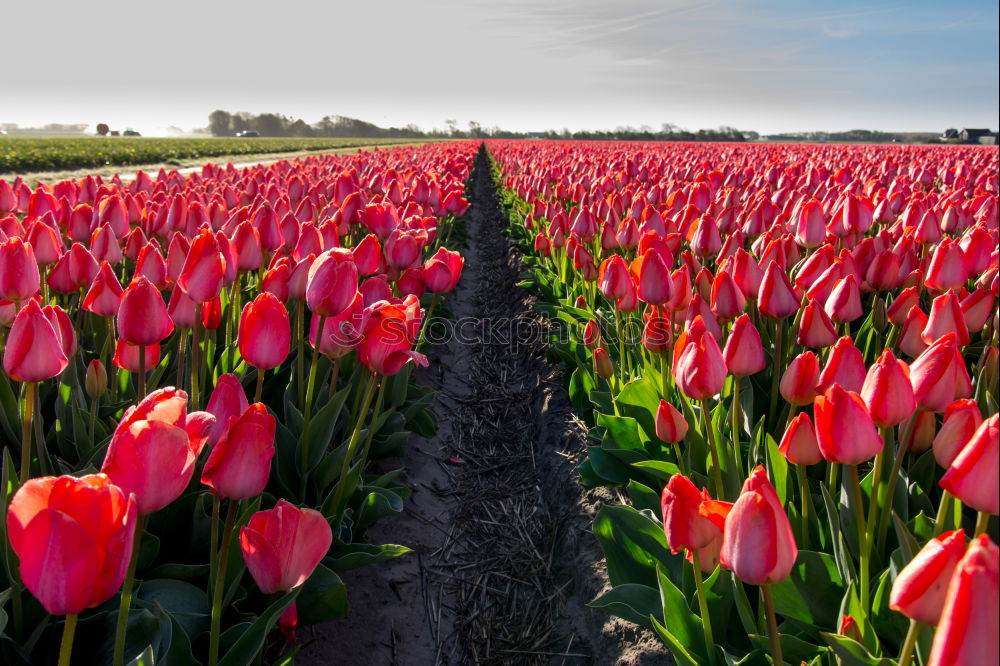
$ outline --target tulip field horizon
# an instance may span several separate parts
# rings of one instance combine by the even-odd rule
[[[305,155],[249,166],[208,163],[194,170],[54,178],[0,178],[0,491],[0,664],[172,666],[505,664],[970,666],[1000,662],[1000,316],[998,312],[1000,162],[996,147],[495,140],[489,138]],[[12,156],[8,164],[39,163],[51,157]],[[91,156],[53,157],[90,167]]]

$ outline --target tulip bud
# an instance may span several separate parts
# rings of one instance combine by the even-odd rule
[[[796,342],[800,345],[814,349],[821,349],[830,346],[838,339],[835,327],[826,312],[816,300],[810,300],[803,310]]]
[[[983,371],[983,381],[988,390],[990,390],[994,396],[997,396],[997,385],[1000,378],[1000,350],[995,346],[990,346],[985,349],[982,363]]]
[[[876,298],[875,301],[873,315],[873,325],[876,331],[880,333],[883,333],[888,325],[888,320],[886,312],[886,307],[884,301],[880,298]]]
[[[945,468],[949,468],[983,422],[982,415],[976,402],[971,399],[963,399],[954,402],[946,408],[944,419],[941,429],[933,439],[933,447],[935,459],[939,465]]]
[[[598,278],[598,285],[601,292],[609,301],[616,301],[624,297],[628,292],[631,286],[631,277],[624,259],[619,255],[613,255],[601,263]]]
[[[883,428],[897,425],[911,416],[916,408],[916,404],[909,378],[909,368],[904,362],[897,360],[890,350],[886,349],[868,371],[861,389],[861,396],[864,400],[875,424]]]
[[[614,375],[614,366],[606,350],[602,348],[597,348],[593,350],[593,361],[596,375],[604,379],[608,379]]]
[[[92,399],[96,399],[102,396],[107,389],[108,379],[106,370],[102,362],[98,359],[93,359],[87,366],[85,378],[85,389],[88,396]]]
[[[726,517],[720,558],[723,565],[730,569],[743,582],[756,585],[780,582],[788,576],[796,560],[798,551],[787,516],[763,467],[758,465],[744,485],[739,497]]]
[[[841,620],[839,633],[858,642],[862,642],[862,636],[857,623],[851,615],[843,615]]]
[[[69,363],[64,346],[60,326],[55,326],[53,322],[40,307],[36,300],[30,300],[16,315],[10,329],[3,354],[3,368],[12,379],[22,382],[37,382],[54,377],[62,372]]]
[[[908,287],[899,293],[887,310],[887,316],[892,323],[898,326],[903,326],[906,321],[911,308],[916,307],[919,309],[919,294],[916,287]]]
[[[777,450],[791,463],[802,465],[810,465],[819,463],[823,458],[818,446],[814,425],[807,412],[801,412],[790,421]]]
[[[1000,550],[985,534],[973,540],[951,577],[941,611],[940,619],[928,661],[928,666],[977,666],[981,664],[996,664],[1000,658],[996,631],[1000,618],[1000,592]]]
[[[599,325],[596,320],[591,319],[587,323],[584,330],[583,339],[583,343],[587,348],[592,350],[602,345],[602,338]]]
[[[697,400],[704,400],[721,392],[727,372],[725,361],[714,336],[709,333],[702,318],[698,315],[693,322],[689,330],[677,337],[674,349],[675,358],[673,368],[674,378],[679,389],[690,398]]]
[[[260,371],[275,368],[283,362],[289,353],[291,336],[290,322],[285,306],[272,293],[262,292],[251,302],[245,305],[241,314],[238,335],[238,345],[240,354],[249,364]]]
[[[836,343],[830,353],[827,363],[822,372],[817,384],[817,392],[822,393],[835,383],[840,384],[844,389],[854,392],[860,392],[866,377],[866,371],[863,357],[849,336],[843,336]]]
[[[932,308],[927,323],[921,333],[921,338],[925,343],[930,344],[942,336],[951,333],[956,334],[959,347],[968,344],[970,340],[969,331],[959,299],[954,293],[949,291],[935,298],[932,304]]]
[[[765,368],[766,362],[759,333],[747,314],[742,314],[735,321],[723,353],[728,373],[737,377],[748,376],[759,372]]]
[[[699,492],[692,482],[685,476],[676,473],[670,479],[661,496],[661,509],[665,536],[672,553],[678,553],[681,549],[698,550],[706,547],[723,534],[727,514],[733,505],[725,502],[713,501],[705,490]]]
[[[918,411],[915,416],[916,422],[908,439],[902,439],[900,443],[903,448],[917,454],[924,452],[931,448],[936,431],[936,415],[932,412]]]
[[[793,289],[786,273],[778,267],[777,262],[770,262],[767,267],[760,285],[758,296],[759,310],[764,316],[775,319],[783,319],[797,312],[799,308],[799,301]]]
[[[910,379],[918,407],[927,411],[940,412],[957,399],[967,398],[972,395],[972,387],[968,372],[958,350],[956,335],[951,333],[937,340],[910,364]]]
[[[927,317],[918,306],[912,306],[906,316],[902,328],[898,344],[900,350],[905,354],[912,357],[916,357],[921,355],[927,347],[927,343],[923,341],[922,333],[927,324]]]
[[[811,403],[818,393],[816,389],[820,376],[820,370],[818,360],[814,353],[810,351],[801,354],[793,359],[783,374],[779,386],[779,390],[783,398],[792,405],[801,406]]]
[[[637,277],[637,295],[640,301],[653,305],[662,305],[670,301],[673,291],[669,268],[660,253],[653,249],[649,249],[633,263],[633,271]]]
[[[855,465],[869,460],[882,450],[884,443],[875,426],[864,402],[858,394],[846,390],[838,384],[834,384],[824,394],[816,397],[814,401],[814,411],[817,440],[820,450],[827,461]]]
[[[940,481],[940,486],[967,505],[979,511],[995,515],[1000,514],[1000,467],[997,462],[1000,451],[1000,415],[994,414],[979,426],[966,445],[958,454],[945,474]]]
[[[276,425],[274,418],[262,403],[252,404],[239,418],[231,419],[223,436],[212,450],[204,466],[201,479],[217,496],[234,500],[244,499],[258,495],[263,491],[270,474],[271,461],[275,452],[274,442]]]
[[[248,570],[262,592],[268,594],[294,589],[305,582],[328,551],[332,542],[332,533],[330,525],[322,514],[312,509],[296,507],[280,498],[274,509],[254,513],[246,526],[240,529],[240,545]]]
[[[890,596],[890,608],[903,614],[909,618],[928,625],[937,625],[939,621],[951,577],[966,551],[965,536],[963,530],[955,530],[931,539],[898,574],[893,584]]]
[[[683,416],[675,406],[662,399],[656,412],[655,423],[655,428],[657,437],[666,443],[675,443],[684,439],[689,427]]]

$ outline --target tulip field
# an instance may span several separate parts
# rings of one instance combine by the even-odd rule
[[[659,641],[662,662],[681,665],[968,666],[1000,662],[1000,515],[998,151],[989,147],[505,141],[443,143],[286,160],[244,169],[207,164],[201,170],[40,183],[0,180],[0,442],[0,499],[0,664],[236,665],[297,663],[303,633],[349,614],[345,572],[413,557],[414,543],[373,543],[373,524],[410,520],[414,489],[397,463],[413,434],[434,442],[438,426],[435,341],[426,334],[432,315],[446,317],[478,255],[466,249],[463,215],[484,203],[473,196],[473,173],[492,179],[501,215],[487,220],[522,271],[519,281],[546,320],[548,361],[559,370],[568,408],[584,427],[573,484],[600,499],[590,526],[605,586],[584,612],[616,616]],[[487,663],[603,663],[573,650],[576,632],[556,648],[466,650],[466,655],[503,654]],[[538,597],[556,605],[561,589],[541,590]],[[393,587],[392,605],[417,603]],[[469,463],[457,454],[442,461],[457,468]]]
[[[300,159],[240,170],[210,165],[191,175],[141,173],[128,183],[91,177],[30,188],[24,183],[0,181],[0,301],[4,346],[0,392],[5,526],[0,604],[0,663],[251,664],[263,654],[274,626],[292,641],[298,628],[340,617],[347,611],[342,571],[408,553],[404,545],[367,543],[359,538],[376,519],[400,510],[408,492],[392,474],[371,475],[367,461],[398,451],[411,430],[432,436],[431,394],[410,381],[411,362],[426,364],[421,347],[422,299],[433,301],[456,286],[463,258],[444,246],[454,220],[469,206],[463,195],[476,146],[470,143]]]
[[[540,307],[558,326],[551,353],[564,368],[569,398],[590,427],[588,455],[579,472],[582,485],[620,487],[629,501],[600,508],[592,527],[605,555],[611,588],[590,604],[654,631],[677,664],[986,664],[998,661],[998,557],[996,522],[998,511],[998,292],[997,153],[996,149],[688,144],[496,144],[490,145],[513,238],[528,256],[524,283],[542,296]]]

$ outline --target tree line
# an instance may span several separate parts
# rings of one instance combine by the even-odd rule
[[[240,132],[254,131],[265,137],[336,137],[359,138],[523,138],[644,141],[732,141],[739,142],[759,139],[758,133],[727,127],[690,131],[665,122],[658,131],[648,126],[621,126],[611,130],[549,130],[542,132],[518,132],[495,127],[485,127],[474,121],[469,121],[467,129],[460,128],[456,120],[446,120],[444,129],[424,130],[413,124],[402,127],[382,127],[359,119],[336,115],[326,116],[314,124],[279,114],[271,113],[257,114],[216,110],[209,115],[208,131],[216,137],[232,136]]]

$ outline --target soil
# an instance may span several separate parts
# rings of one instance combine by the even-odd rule
[[[440,664],[612,664],[641,666],[672,663],[658,641],[645,630],[585,606],[608,586],[602,555],[589,526],[601,505],[619,500],[608,490],[585,491],[577,482],[576,468],[586,451],[586,428],[574,415],[558,373],[546,362],[544,341],[547,322],[532,309],[533,296],[516,286],[522,260],[501,233],[502,220],[484,151],[477,161],[473,204],[466,218],[465,268],[459,286],[446,300],[453,321],[465,333],[433,348],[430,367],[414,376],[441,391],[433,407],[440,429],[431,441],[414,435],[402,461],[391,461],[391,467],[403,466],[413,494],[403,513],[381,520],[368,532],[372,543],[400,543],[415,550],[410,555],[344,574],[351,606],[348,618],[300,631],[303,648],[295,662],[303,664],[430,666]]]

